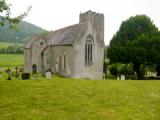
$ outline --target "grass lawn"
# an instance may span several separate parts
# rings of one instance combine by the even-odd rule
[[[23,54],[0,54],[0,67],[9,67],[22,66],[24,62],[24,58]]]
[[[0,80],[0,120],[160,120],[160,81],[130,81],[102,80],[85,80],[67,79],[55,77],[51,80],[14,80],[9,81],[5,80]]]

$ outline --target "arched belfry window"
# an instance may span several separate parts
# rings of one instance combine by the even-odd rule
[[[90,35],[88,35],[86,39],[85,46],[85,63],[92,63],[93,61],[92,62],[93,58],[93,54],[92,56],[93,52],[93,37]]]

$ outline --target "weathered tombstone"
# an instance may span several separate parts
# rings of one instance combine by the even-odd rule
[[[47,79],[51,79],[51,72],[49,71],[48,70],[45,74],[45,75]]]
[[[138,79],[137,74],[138,73],[134,72],[134,79],[137,80]]]
[[[118,75],[117,80],[120,80],[119,76]]]
[[[22,80],[25,80],[30,79],[30,73],[22,73]]]
[[[6,72],[8,75],[7,81],[8,80],[12,80],[10,76],[11,70],[9,67],[6,71]]]
[[[34,64],[32,66],[32,74],[34,74],[32,75],[37,74],[37,66],[38,65]]]
[[[125,80],[125,77],[122,73],[121,78],[121,80]]]

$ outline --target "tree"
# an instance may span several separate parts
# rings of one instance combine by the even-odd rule
[[[10,24],[10,28],[12,29],[16,29],[16,24],[20,22],[26,15],[27,17],[28,12],[31,10],[31,6],[29,6],[27,11],[14,18],[11,18],[11,13],[10,8],[11,4],[7,4],[6,0],[0,0],[0,13],[6,14],[5,15],[0,17],[0,26],[4,26],[6,21],[8,21]]]
[[[152,64],[154,62],[156,62],[156,56],[154,52],[155,48],[155,42],[158,42],[159,39],[156,39],[159,37],[152,37],[159,34],[158,32],[158,28],[154,25],[150,18],[144,15],[136,15],[138,16],[131,17],[127,20],[123,22],[122,23],[118,32],[115,34],[110,43],[110,45],[107,52],[109,54],[107,54],[110,59],[110,62],[113,63],[119,63],[132,64],[133,66],[134,71],[137,73],[139,79],[141,76],[142,78],[141,66],[142,65]],[[153,50],[150,51],[150,48],[152,44]],[[160,53],[160,51],[157,51],[157,53]]]

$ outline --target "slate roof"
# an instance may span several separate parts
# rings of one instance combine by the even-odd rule
[[[49,34],[47,37],[48,45],[68,45],[73,43],[73,42],[77,37],[80,33],[86,30],[87,26],[85,23],[79,23],[81,24],[77,24],[61,29],[60,29],[50,33]]]
[[[49,32],[48,35],[44,35],[44,34],[37,35],[33,37],[32,38],[26,45],[25,48],[30,48],[34,42],[35,41],[41,39],[45,39],[43,40],[47,41],[47,45],[71,45],[75,39],[76,39],[79,34],[80,36],[80,33],[85,31],[87,27],[86,23],[79,23],[81,24],[77,24],[63,28],[52,32]]]

